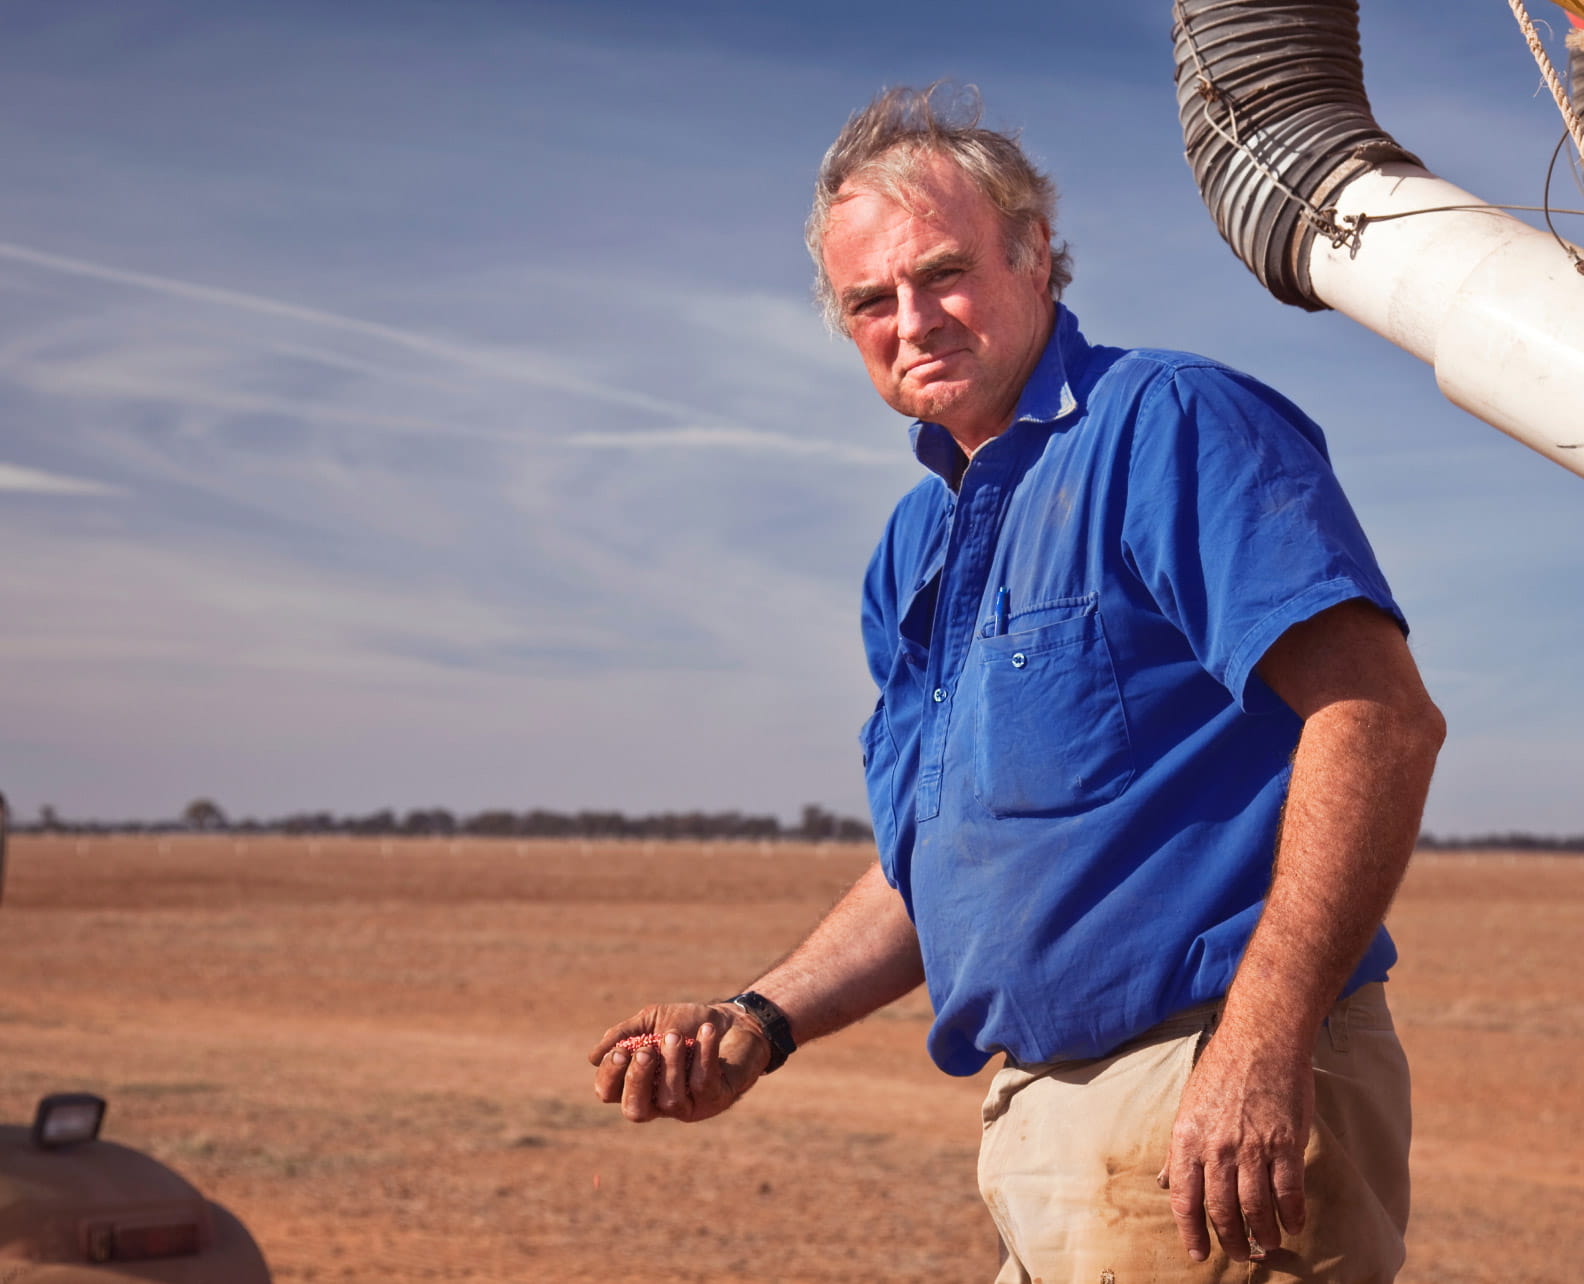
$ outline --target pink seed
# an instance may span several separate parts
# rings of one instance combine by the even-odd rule
[[[663,1047],[664,1036],[650,1032],[623,1038],[614,1045],[615,1049],[630,1053],[634,1053],[641,1049]],[[690,1049],[696,1046],[696,1039],[689,1036],[682,1036],[681,1043],[684,1048]]]
[[[653,1048],[658,1049],[663,1046],[664,1036],[650,1032],[624,1038],[613,1046],[632,1055],[641,1049]],[[681,1047],[690,1051],[696,1047],[697,1039],[684,1035],[681,1039]],[[660,1088],[660,1078],[657,1074],[652,1086],[653,1093],[657,1098]]]

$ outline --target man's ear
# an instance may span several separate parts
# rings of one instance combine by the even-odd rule
[[[1048,280],[1051,264],[1051,228],[1049,222],[1042,217],[1037,220],[1034,238],[1036,242],[1034,260],[1031,266],[1031,272],[1035,277],[1042,290]]]

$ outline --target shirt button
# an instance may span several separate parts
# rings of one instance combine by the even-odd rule
[[[1014,668],[1021,668],[1026,666],[1027,662],[1027,658],[1024,653],[1018,652],[1011,657],[1011,663]]]
[[[942,688],[936,688],[933,693],[933,700],[937,703],[941,703],[945,701],[946,697],[946,691]]]

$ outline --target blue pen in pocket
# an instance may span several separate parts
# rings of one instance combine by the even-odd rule
[[[1008,629],[1009,613],[1008,589],[1003,585],[997,589],[994,601],[994,620],[996,636],[1006,635]]]

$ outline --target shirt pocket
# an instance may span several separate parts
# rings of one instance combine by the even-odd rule
[[[1024,621],[1039,620],[1037,626],[982,640],[978,670],[974,754],[975,788],[979,802],[995,817],[1076,814],[1117,798],[1134,776],[1134,758],[1119,684],[1095,598],[1091,596],[1029,612]]]

